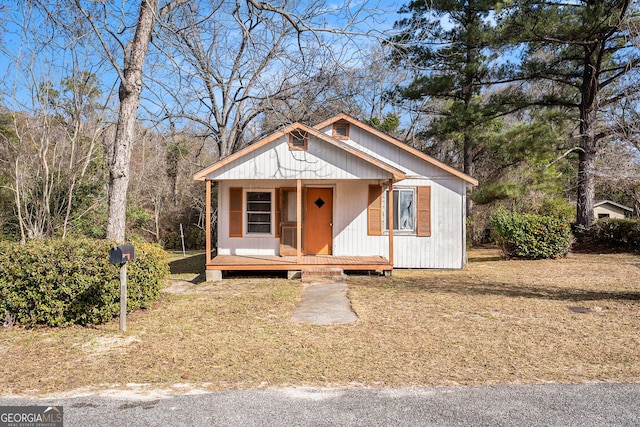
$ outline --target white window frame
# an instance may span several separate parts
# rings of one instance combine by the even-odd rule
[[[398,210],[394,212],[394,219],[399,223],[400,217],[399,208],[400,210],[399,197],[400,192],[410,192],[412,195],[411,203],[412,219],[412,228],[403,230],[394,228],[394,235],[416,235],[417,232],[416,227],[417,216],[416,199],[416,187],[394,187],[393,188],[394,193],[397,192],[394,196],[394,202],[398,203]],[[383,234],[389,234],[388,213],[388,195],[389,189],[385,187],[383,194],[382,206],[383,212]]]
[[[244,231],[245,236],[252,237],[271,237],[275,235],[274,233],[275,201],[275,190],[271,189],[245,189],[244,191],[243,216],[245,220]],[[249,193],[270,193],[270,211],[249,211]],[[262,214],[260,213],[269,213],[270,218],[269,223],[269,232],[249,231],[249,227],[250,223],[249,218],[250,213]]]

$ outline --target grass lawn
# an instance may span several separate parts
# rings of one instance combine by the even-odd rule
[[[201,283],[182,287],[183,293],[165,295],[150,309],[129,314],[127,333],[118,332],[118,320],[94,328],[0,328],[0,395],[17,394],[39,395],[81,389],[124,388],[133,383],[162,388],[183,382],[208,390],[288,386],[397,386],[611,381],[640,383],[640,257],[633,255],[570,254],[566,259],[542,261],[501,261],[496,250],[472,250],[468,267],[461,271],[395,271],[393,277],[349,277],[349,295],[359,319],[355,324],[322,326],[294,323],[289,320],[302,292],[301,282],[278,279],[232,279],[219,283]],[[172,266],[173,278],[192,280],[199,276],[202,264],[180,255]]]

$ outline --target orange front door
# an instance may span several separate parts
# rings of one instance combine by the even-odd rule
[[[333,188],[319,188],[307,187],[306,209],[305,222],[304,228],[305,232],[305,252],[309,255],[332,254],[332,233],[333,211]]]

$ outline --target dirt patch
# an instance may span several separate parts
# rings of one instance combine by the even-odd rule
[[[163,288],[162,291],[167,293],[174,294],[183,294],[192,293],[193,289],[194,283],[190,281],[177,279],[171,279],[168,284],[168,285]]]
[[[98,356],[109,352],[116,351],[123,352],[133,343],[142,341],[136,336],[116,337],[100,336],[92,339],[88,342],[82,345],[82,350],[89,355]]]
[[[153,384],[139,384],[135,383],[125,384],[107,384],[109,383],[62,392],[51,393],[48,397],[52,399],[61,399],[94,396],[105,397],[130,401],[148,402],[171,397],[177,395],[194,395],[207,393],[206,388],[207,384],[202,385],[198,385],[187,383],[178,383],[165,387],[159,388]],[[16,395],[12,397],[26,397]]]

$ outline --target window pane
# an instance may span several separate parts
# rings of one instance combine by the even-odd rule
[[[268,234],[271,232],[270,228],[270,224],[248,224],[248,230],[247,228],[248,233],[263,233]]]
[[[413,231],[415,228],[415,213],[414,194],[413,190],[393,190],[393,229],[397,231]],[[385,229],[389,230],[388,202],[389,204],[388,190],[385,193],[385,214]]]
[[[304,148],[306,145],[306,139],[307,137],[306,132],[298,131],[300,130],[296,130],[290,133],[290,142],[291,146],[300,148]]]
[[[337,125],[335,129],[336,131],[336,135],[341,136],[347,136],[347,125]]]
[[[247,233],[271,233],[271,213],[272,209],[271,202],[271,192],[246,192],[247,204],[246,210],[247,214]]]
[[[297,222],[297,196],[296,191],[286,191],[283,193],[284,199],[284,203],[283,222]]]
[[[247,211],[262,212],[270,212],[271,210],[271,206],[270,202],[248,202],[247,205]]]
[[[399,191],[398,204],[398,215],[399,219],[398,230],[408,231],[413,230],[414,226],[413,192],[414,191]]]
[[[271,193],[269,192],[247,192],[247,201],[257,201],[270,202],[271,200]]]
[[[258,214],[260,213],[248,213],[248,221],[251,223],[270,223],[270,217],[271,217],[270,213]]]

